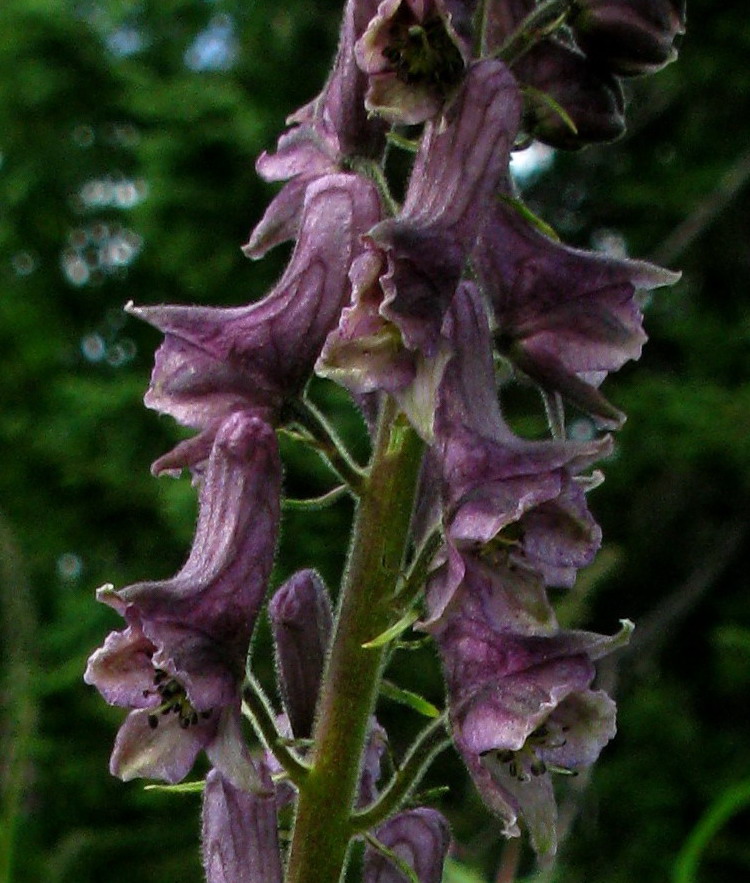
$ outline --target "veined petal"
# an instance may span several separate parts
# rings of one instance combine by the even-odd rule
[[[271,883],[282,883],[282,870],[277,831],[276,806],[270,781],[267,781],[269,794],[265,796],[249,792],[236,787],[215,769],[207,775],[203,801],[202,855],[207,883],[237,883],[241,881]]]

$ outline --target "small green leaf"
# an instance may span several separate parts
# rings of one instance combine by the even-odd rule
[[[440,716],[440,710],[424,698],[413,692],[399,687],[391,682],[383,680],[381,684],[381,695],[390,700],[409,707],[425,717],[432,718],[436,718]]]
[[[402,634],[419,618],[419,613],[415,610],[410,610],[398,621],[379,635],[367,642],[361,645],[363,649],[376,649],[389,643]]]
[[[205,786],[205,780],[186,782],[170,785],[149,784],[144,786],[144,790],[149,791],[153,791],[164,792],[174,794],[203,793]]]
[[[544,104],[560,117],[563,122],[574,134],[578,135],[578,130],[575,123],[564,108],[551,96],[547,93],[530,86],[526,85],[521,90],[531,98],[536,100]]]
[[[513,209],[540,232],[556,242],[560,242],[560,238],[552,227],[534,213],[520,200],[500,194],[498,197],[501,201]]]

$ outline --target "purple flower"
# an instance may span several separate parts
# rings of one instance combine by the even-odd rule
[[[441,325],[475,240],[500,181],[504,179],[520,113],[520,98],[514,81],[501,62],[487,61],[472,66],[446,125],[428,124],[414,165],[403,210],[398,217],[378,223],[365,238],[369,250],[354,262],[351,274],[354,287],[353,306],[344,311],[340,325],[329,337],[316,370],[360,394],[376,389],[401,390],[416,380],[421,356],[441,362]],[[429,378],[436,373],[429,367],[424,372]]]
[[[352,175],[330,175],[313,184],[307,192],[300,235],[291,262],[276,288],[258,303],[236,308],[161,306],[129,309],[164,332],[166,339],[159,350],[145,402],[151,408],[170,415],[183,424],[201,430],[200,435],[185,442],[153,465],[156,473],[194,464],[206,457],[217,427],[229,412],[248,408],[271,424],[277,422],[284,403],[304,388],[324,341],[350,297],[349,267],[359,248],[359,232],[370,227],[380,216],[379,198],[373,184]]]
[[[443,867],[451,841],[448,823],[440,813],[433,809],[422,807],[400,813],[379,826],[373,833],[379,842],[394,853],[413,870],[420,883],[440,883],[443,877]],[[363,878],[364,883],[402,883],[406,879],[389,858],[368,845],[365,851]]]
[[[367,80],[354,59],[354,46],[374,14],[377,6],[376,0],[348,0],[345,8],[338,54],[329,80],[318,98],[291,116],[288,121],[295,126],[279,138],[276,154],[262,153],[256,164],[257,171],[265,181],[288,181],[271,202],[243,250],[248,257],[259,258],[275,245],[297,236],[306,192],[309,185],[321,177],[347,170],[354,158],[379,158],[384,150],[386,123],[367,114],[364,103]]]
[[[457,31],[452,15],[445,0],[383,0],[364,34],[355,46],[356,59],[361,69],[369,75],[369,87],[365,101],[365,107],[391,122],[406,124],[417,124],[437,116],[460,82],[471,54],[465,29],[463,39]],[[454,2],[452,12],[458,12],[464,26],[468,15],[460,16],[464,4]]]
[[[202,856],[207,883],[238,883],[242,881],[262,881],[266,883],[281,883],[282,871],[277,832],[276,806],[270,777],[266,771],[262,770],[262,782],[268,794],[256,794],[237,788],[217,770],[211,770],[207,776],[203,800],[202,845]]]
[[[602,536],[587,508],[578,474],[610,451],[612,441],[607,437],[583,443],[564,441],[530,441],[515,436],[504,421],[497,401],[489,326],[485,310],[474,286],[466,282],[459,287],[443,328],[455,354],[447,365],[439,391],[434,444],[423,481],[423,495],[438,494],[447,544],[444,564],[432,575],[428,589],[428,625],[442,616],[465,572],[465,554],[490,546],[497,559],[536,572],[550,584],[567,586],[573,583],[577,569],[591,561]],[[429,510],[432,504],[422,502],[423,509]]]
[[[141,776],[178,782],[188,773],[201,748],[236,787],[257,786],[257,775],[247,757],[240,728],[240,691],[250,639],[271,571],[278,527],[281,470],[275,433],[259,419],[244,411],[227,416],[218,430],[200,489],[200,511],[192,551],[182,570],[169,580],[138,583],[118,591],[106,586],[96,596],[123,615],[127,629],[111,633],[89,660],[84,680],[96,686],[109,703],[132,709],[118,733],[110,765],[111,773],[125,780]]]
[[[615,735],[615,705],[605,694],[588,689],[594,675],[593,661],[625,644],[631,629],[627,625],[614,637],[571,631],[556,631],[554,621],[540,594],[519,595],[514,573],[496,574],[483,566],[471,565],[448,613],[435,632],[445,672],[454,743],[464,760],[485,803],[503,819],[505,836],[517,836],[519,816],[527,823],[536,852],[554,853],[556,811],[550,773],[558,770],[574,772],[593,763],[604,745]],[[535,622],[535,610],[542,616]]]
[[[527,90],[524,112],[524,130],[541,141],[559,149],[576,150],[590,143],[613,141],[625,132],[624,98],[620,82],[606,70],[573,47],[554,39],[548,39],[533,47],[513,65],[513,72],[524,85],[532,87],[533,91]],[[549,100],[550,99],[562,108],[574,125],[574,130]]]
[[[604,377],[630,359],[638,359],[646,336],[642,328],[642,315],[637,296],[638,289],[651,289],[676,282],[680,275],[644,262],[620,259],[568,247],[545,236],[526,221],[512,206],[497,202],[480,236],[472,257],[480,287],[491,304],[496,325],[495,338],[498,349],[544,389],[558,392],[608,426],[617,428],[625,418],[595,389]]]

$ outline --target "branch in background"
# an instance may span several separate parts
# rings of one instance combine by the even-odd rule
[[[651,253],[650,259],[659,264],[670,265],[692,245],[714,222],[718,217],[744,188],[750,180],[750,150],[742,154],[723,176],[714,190],[702,200],[689,216],[673,230],[659,246]]]

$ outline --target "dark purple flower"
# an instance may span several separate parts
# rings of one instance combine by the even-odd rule
[[[236,308],[174,306],[130,307],[130,311],[159,328],[167,336],[158,353],[145,403],[157,411],[171,415],[182,424],[201,430],[200,435],[187,441],[153,465],[158,473],[199,462],[206,457],[218,424],[233,410],[249,409],[270,423],[277,423],[283,403],[300,392],[309,377],[327,334],[335,326],[350,295],[349,266],[359,250],[359,232],[370,227],[380,216],[379,198],[373,184],[352,175],[333,175],[320,179],[308,189],[300,234],[291,262],[276,288],[258,303]]]
[[[422,807],[402,812],[380,825],[373,833],[379,842],[394,853],[413,870],[420,883],[440,883],[443,877],[443,868],[451,840],[448,823],[440,813],[433,809]],[[364,883],[402,883],[406,879],[389,858],[368,845],[365,851],[363,877]]]
[[[672,284],[679,279],[679,275],[645,262],[613,258],[603,254],[575,249],[550,239],[528,223],[513,206],[498,202],[494,207],[474,249],[473,261],[481,289],[491,305],[496,325],[495,338],[498,349],[544,389],[559,392],[607,426],[618,427],[625,418],[595,389],[604,377],[630,359],[638,359],[645,339],[637,291]]]
[[[613,141],[625,132],[624,99],[620,82],[607,71],[573,47],[555,39],[547,39],[533,47],[513,65],[513,71],[519,81],[533,90],[527,89],[523,121],[524,130],[541,141],[559,149],[576,150],[590,143]],[[561,114],[555,104],[563,110],[576,129]]]
[[[332,609],[329,595],[319,575],[311,570],[303,570],[293,576],[276,591],[268,607],[276,653],[278,682],[293,735],[300,740],[311,736],[317,698],[332,627]]]
[[[268,883],[282,883],[282,868],[278,842],[276,808],[271,781],[267,772],[263,769],[262,780],[267,794],[256,794],[237,788],[216,770],[211,770],[207,776],[203,800],[202,855],[207,883],[240,883],[244,881]]]
[[[262,153],[256,165],[259,175],[268,182],[284,181],[288,182],[271,202],[243,250],[248,257],[259,258],[275,245],[297,236],[306,192],[309,185],[323,176],[348,170],[356,158],[380,158],[385,145],[386,123],[369,115],[364,105],[367,77],[357,66],[354,56],[354,46],[376,12],[378,0],[348,0],[345,8],[337,57],[330,77],[320,96],[288,119],[295,126],[279,138],[276,154]]]
[[[570,22],[576,40],[585,53],[593,60],[622,76],[633,76],[657,71],[677,57],[676,41],[685,33],[686,9],[685,0],[576,0]]]
[[[200,749],[206,749],[214,765],[239,788],[257,784],[255,771],[246,755],[240,727],[240,691],[250,639],[272,566],[278,527],[281,470],[275,432],[249,412],[237,412],[224,419],[216,436],[200,490],[200,510],[192,551],[182,570],[169,580],[138,583],[118,591],[104,586],[96,597],[116,610],[126,619],[127,629],[111,633],[89,661],[84,680],[96,686],[109,703],[132,709],[118,733],[110,765],[111,773],[125,780],[141,776],[177,782],[188,773]]]
[[[437,116],[460,82],[470,56],[470,48],[466,39],[459,35],[454,25],[453,17],[445,0],[383,0],[364,34],[354,48],[359,67],[369,76],[369,87],[365,101],[366,108],[391,122],[403,124],[417,124]],[[462,12],[461,4],[453,2],[454,12]]]
[[[354,287],[353,306],[345,311],[338,329],[329,337],[316,370],[360,394],[381,388],[393,393],[419,381],[426,390],[437,385],[446,354],[440,331],[445,314],[496,189],[506,175],[510,151],[518,122],[521,101],[514,81],[501,62],[489,61],[473,65],[446,125],[428,124],[415,162],[403,210],[397,218],[382,221],[371,230],[365,240],[369,250],[354,263],[351,274]],[[423,355],[431,364],[421,365]],[[421,398],[412,390],[412,398]]]

